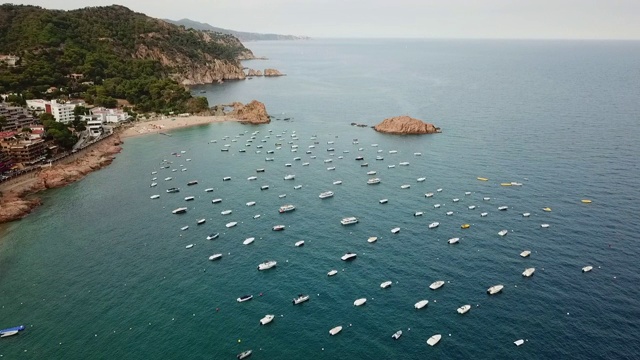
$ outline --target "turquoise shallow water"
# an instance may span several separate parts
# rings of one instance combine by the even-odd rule
[[[277,67],[288,76],[204,86],[211,103],[260,99],[277,118],[292,117],[259,127],[225,123],[130,139],[112,165],[73,185],[44,194],[44,205],[23,221],[10,225],[0,244],[0,328],[24,324],[28,327],[21,335],[0,341],[0,354],[5,358],[232,358],[244,349],[254,349],[253,358],[273,359],[400,358],[639,358],[637,318],[640,314],[635,257],[639,249],[634,228],[638,183],[639,43],[628,42],[328,41],[250,43],[252,50],[273,60],[246,62],[250,68]],[[391,136],[349,126],[352,121],[374,124],[387,116],[407,114],[436,123],[444,133],[430,136]],[[266,259],[278,260],[277,268],[261,273],[255,267]],[[311,301],[294,307],[290,300],[299,293],[310,293]],[[506,286],[502,294],[489,297],[484,291],[498,282]],[[444,335],[441,343],[431,349],[424,341],[436,332]],[[345,228],[338,223],[344,216],[358,216],[360,223]],[[159,169],[163,158],[188,171]],[[261,328],[257,321],[266,314],[276,314],[274,322]],[[359,254],[354,262],[344,263],[339,258],[348,250]],[[373,169],[383,183],[372,186],[365,183]],[[277,207],[291,202],[297,210],[279,215]],[[462,317],[454,310],[464,304],[473,304],[470,312]],[[533,278],[523,278],[520,273],[528,266],[537,268]],[[439,291],[427,289],[436,279],[447,281]],[[238,305],[236,297],[252,293],[255,299]],[[418,312],[412,305],[423,298],[431,303]],[[344,332],[332,338],[327,331],[338,324]],[[189,206],[187,215],[170,214],[178,206]],[[370,166],[363,168],[353,159],[361,153]],[[319,192],[333,190],[335,197],[320,201]],[[501,187],[500,182],[522,181],[522,187]],[[354,299],[367,297],[366,306],[353,307]],[[165,188],[178,185],[182,192],[168,195]],[[208,255],[224,253],[219,262],[207,261]],[[399,328],[405,333],[398,342],[390,338]],[[276,223],[288,226],[284,232],[270,231]],[[386,279],[395,282],[388,290],[378,287]],[[450,237],[461,237],[460,245],[447,245]],[[220,231],[220,239],[208,241],[205,236]],[[532,250],[530,259],[517,256],[524,249]],[[243,246],[243,239],[256,236],[255,244]],[[594,265],[592,273],[582,274],[580,267]],[[157,188],[149,188],[152,176],[159,177]],[[503,228],[511,231],[504,239],[496,234]],[[368,236],[379,236],[377,244],[366,243]],[[441,223],[435,230],[426,228],[433,220]],[[528,340],[519,348],[512,343],[519,338]],[[239,221],[236,228],[223,227],[229,221]],[[389,230],[397,225],[403,230],[394,236]],[[295,181],[282,180],[286,174],[296,174]],[[331,268],[340,271],[334,278],[326,275]],[[501,204],[510,206],[506,213],[496,210]],[[593,199],[592,205],[580,204],[582,198]],[[305,247],[293,247],[297,240],[305,240]],[[186,187],[189,180],[199,180],[199,185]],[[198,218],[207,218],[205,225],[195,225]],[[300,146],[292,153],[290,141]],[[229,153],[219,150],[229,143]]]

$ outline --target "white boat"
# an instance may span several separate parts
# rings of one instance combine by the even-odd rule
[[[283,231],[285,229],[285,225],[276,225],[272,227],[272,230],[275,231]]]
[[[252,217],[255,219],[261,218],[259,217],[262,215],[259,214],[257,214]]]
[[[158,184],[155,182],[154,182],[150,184],[150,187],[156,187]]]
[[[287,175],[284,178],[284,180],[293,180],[295,179],[295,175],[291,174]]]
[[[464,305],[458,308],[457,311],[460,314],[465,314],[467,312],[471,309],[471,305],[467,304],[468,305]]]
[[[391,150],[390,149],[389,154],[396,154],[397,152],[397,150]]]
[[[260,320],[260,324],[263,325],[265,325],[273,321],[273,320],[275,316],[270,314],[267,315],[266,315]]]
[[[431,346],[435,346],[441,339],[443,337],[439,334],[436,334],[432,336],[427,340],[427,344]]]
[[[187,208],[185,207],[181,207],[179,208],[178,208],[172,211],[173,214],[180,214],[185,213],[187,212]]]
[[[459,202],[460,199],[456,198],[452,199],[453,202]]]
[[[237,222],[230,222],[225,225],[228,229],[229,228],[233,227],[237,225]]]
[[[467,191],[466,193],[465,191],[465,195],[471,195],[471,192]]]
[[[292,167],[292,164],[291,163],[287,163],[286,162],[285,167]]]
[[[298,190],[302,188],[304,186],[300,185],[296,185],[295,187],[294,185],[294,190]]]
[[[223,177],[223,181],[230,181],[231,179],[231,177]]]
[[[508,230],[506,229],[504,229],[498,232],[499,237],[500,236],[504,236],[508,234]]]
[[[439,226],[439,222],[434,222],[430,224],[429,224],[428,228],[431,229],[433,229]]]
[[[277,197],[281,198],[285,198],[286,196],[286,194],[281,194]]]
[[[340,180],[336,180],[338,181],[334,181],[333,184],[334,185],[338,185],[342,184],[342,181]]]
[[[541,227],[544,228],[549,228],[550,226],[550,224],[548,224],[544,223],[546,224],[541,224]]]
[[[254,237],[250,237],[248,238],[243,241],[243,245],[248,245],[254,242],[255,240],[255,238]]]
[[[215,199],[214,200],[213,198],[212,203],[216,204],[214,203],[219,203],[223,200],[219,198]]]
[[[260,169],[256,169],[256,172],[260,173],[261,172],[265,172],[265,169],[263,168],[258,168]]]
[[[491,198],[489,197],[483,197],[483,200],[486,201],[490,201]]]
[[[391,229],[391,233],[395,234],[399,232],[400,231],[400,227],[396,227],[396,228]]]
[[[498,209],[500,211],[506,211],[508,208],[508,206],[499,206]]]
[[[252,181],[257,180],[257,177],[256,176],[252,176],[247,178],[248,181]]]
[[[232,213],[232,210],[225,210],[220,213],[223,215],[227,215]]]
[[[472,206],[468,206],[469,211],[470,210],[473,210],[477,207],[474,205],[470,205]]]
[[[249,201],[251,202],[248,202],[247,201],[246,206],[253,206],[257,203],[254,201]]]
[[[294,246],[299,247],[304,246],[304,243],[306,243],[302,240],[298,241],[294,244]]]
[[[212,240],[217,238],[219,237],[219,233],[214,233],[216,234],[212,234],[208,235],[206,239],[208,240]]]
[[[441,204],[434,204],[434,208],[440,208],[441,206]]]
[[[310,163],[309,162],[306,162],[302,163],[302,166],[309,166]]]
[[[326,274],[329,276],[333,276],[337,274],[338,272],[338,271],[334,269],[330,271]]]
[[[523,339],[519,339],[519,340],[514,341],[514,344],[517,346],[522,346],[520,345],[524,344],[524,340]]]
[[[279,208],[279,213],[291,212],[292,211],[296,209],[294,205],[288,204],[289,205],[284,205]]]
[[[453,211],[449,211],[447,212],[446,213],[447,216],[451,216],[455,213]]]
[[[157,194],[155,195],[150,196],[150,199],[157,199],[161,196]]]
[[[209,257],[209,260],[214,261],[220,259],[222,256],[222,254],[220,253],[216,254],[214,254]]]
[[[326,159],[322,161],[325,163],[330,163],[334,160],[332,159]]]
[[[521,258],[522,257],[529,257],[531,253],[531,251],[527,250],[526,250],[520,253]]]
[[[276,266],[278,262],[274,261],[265,261],[257,266],[257,269],[261,271],[264,270],[270,269]]]
[[[376,156],[375,160],[383,160],[385,159],[381,156]]]
[[[237,297],[237,302],[243,302],[251,300],[254,297],[251,295],[244,295],[242,296],[238,298]]]
[[[376,143],[370,145],[373,147],[378,147],[378,144]]]
[[[357,256],[357,254],[349,252],[347,253],[341,257],[341,260],[344,261],[349,261],[355,259]]]
[[[369,171],[365,174],[370,175],[376,175],[377,172],[375,171]]]
[[[423,182],[427,179],[425,177],[421,177],[417,179],[417,182]]]
[[[380,202],[378,203],[382,204],[386,204],[388,201],[388,199],[382,199],[378,201]]]
[[[380,179],[378,178],[372,178],[367,181],[367,184],[378,184],[380,183]]]
[[[429,287],[432,290],[436,290],[443,286],[445,283],[444,281],[440,280],[432,283]]]
[[[181,227],[181,231],[184,231],[188,229],[190,227],[188,225],[186,226]]]
[[[429,301],[427,300],[422,300],[414,304],[414,308],[417,309],[421,309],[426,306],[428,305]]]
[[[309,300],[309,295],[299,294],[298,297],[293,299],[292,302],[294,305],[299,304],[305,302]]]
[[[405,185],[401,185],[401,189],[406,189],[410,188],[410,185],[408,184],[403,184]]]
[[[341,332],[343,327],[341,326],[337,326],[333,328],[328,332],[332,335],[332,336],[337,334]]]
[[[481,215],[481,217],[485,217],[489,215],[488,214],[487,212],[483,212],[479,215]]]
[[[5,331],[0,333],[0,338],[3,338],[13,336],[18,334],[19,332],[19,330],[11,330],[9,331]]]
[[[376,237],[370,237],[366,240],[370,243],[373,243],[377,241],[378,238]]]
[[[530,213],[526,212],[528,213],[523,213],[522,216],[525,217],[529,217],[530,215]]]
[[[260,187],[260,190],[265,190],[269,189],[269,185],[264,185]]]
[[[395,165],[388,165],[388,168],[395,168]]]
[[[204,219],[201,219],[197,220],[197,225],[200,225],[205,223],[206,221],[206,219],[202,218]]]
[[[343,225],[347,225],[354,224],[358,223],[358,219],[355,217],[346,217],[341,220],[341,224]]]
[[[420,156],[423,154],[419,152],[415,152],[414,155],[415,156]]]
[[[497,294],[497,293],[501,292],[504,287],[503,285],[499,284],[500,285],[495,285],[487,289],[487,293],[491,295]]]
[[[400,162],[399,165],[402,166],[409,166],[409,162]]]
[[[319,198],[321,199],[330,198],[328,197],[333,197],[334,193],[331,191],[326,191],[328,192],[324,192],[319,195]]]
[[[441,188],[436,189],[437,192],[441,192],[444,190]]]
[[[187,244],[185,248],[188,249],[192,248],[194,245],[195,244],[189,244],[188,246]]]
[[[582,268],[582,272],[584,273],[586,272],[590,272],[593,268],[593,266],[586,266]]]
[[[151,174],[153,175],[157,174],[157,171],[152,171]]]
[[[184,200],[187,201],[192,201],[196,198],[193,196],[187,196],[189,197],[185,197]]]
[[[427,193],[426,192],[425,197],[430,198],[428,197],[433,197],[434,194],[432,193]]]
[[[172,177],[168,177],[163,180],[168,181],[172,180]]]
[[[421,216],[423,215],[423,212],[419,211],[414,213],[414,217]]]
[[[392,281],[387,281],[383,282],[380,286],[382,288],[387,288],[391,286],[392,285]]]
[[[525,277],[530,277],[534,274],[535,270],[535,268],[531,267],[532,268],[527,268],[523,271],[522,275]]]
[[[203,191],[208,192],[212,192],[215,190],[212,188],[207,188]]]
[[[460,239],[457,237],[453,238],[450,238],[448,241],[449,244],[456,244],[458,243]]]
[[[361,298],[354,301],[354,306],[361,306],[365,304],[367,300],[366,298]]]

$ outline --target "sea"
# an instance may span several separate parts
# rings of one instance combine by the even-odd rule
[[[274,118],[269,125],[255,126],[226,122],[127,139],[113,164],[67,187],[42,193],[43,205],[24,219],[5,226],[0,241],[0,329],[25,325],[19,335],[0,339],[0,359],[231,359],[248,349],[256,359],[640,359],[640,294],[638,216],[640,193],[640,42],[620,41],[314,39],[307,41],[271,41],[246,43],[255,54],[268,59],[243,62],[253,69],[277,68],[287,76],[236,81],[193,87],[192,93],[207,97],[211,105],[260,100]],[[443,133],[419,136],[383,134],[351,123],[372,125],[403,114],[436,124]],[[277,267],[258,272],[257,265],[267,260],[277,260]],[[341,226],[342,217],[358,217],[358,224]],[[303,293],[311,300],[295,306],[291,300]],[[487,295],[488,287],[503,284],[502,293]],[[438,333],[441,341],[432,348],[425,341]],[[276,315],[270,325],[258,325],[266,314]],[[353,262],[340,260],[347,251],[358,254]],[[288,203],[297,207],[284,215],[277,210]],[[462,316],[456,310],[467,303],[472,309]],[[426,299],[429,305],[417,311],[413,304]],[[328,330],[342,325],[341,333],[331,337]],[[444,281],[442,288],[431,291],[430,283]],[[188,207],[186,214],[171,214],[177,207]],[[521,273],[530,266],[536,270],[530,278]],[[381,184],[367,185],[370,177],[379,177]],[[251,301],[236,302],[242,295],[254,295]],[[221,260],[209,261],[210,254],[222,253]],[[353,306],[358,298],[368,299],[364,306]],[[332,198],[318,198],[325,191],[334,191]],[[397,341],[390,337],[399,329],[404,333]],[[169,187],[180,187],[180,193],[166,193]],[[256,237],[253,244],[242,245],[247,237]],[[281,223],[285,231],[271,230]]]

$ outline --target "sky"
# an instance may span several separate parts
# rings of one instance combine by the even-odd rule
[[[115,3],[153,17],[176,20],[186,18],[224,28],[241,31],[299,35],[321,38],[464,38],[519,39],[640,39],[640,0],[105,0],[12,0],[16,4],[36,5],[42,7],[68,10],[91,6],[107,6]]]

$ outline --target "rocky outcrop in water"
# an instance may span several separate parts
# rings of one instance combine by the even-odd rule
[[[247,75],[248,76],[263,76],[263,74],[261,70],[259,70],[249,69]]]
[[[283,74],[279,71],[276,69],[274,69],[268,68],[264,70],[264,76],[283,76],[286,74]]]
[[[424,122],[418,119],[412,118],[408,116],[400,116],[396,117],[388,118],[373,127],[378,132],[394,134],[426,134],[439,133],[440,129],[429,123]]]
[[[232,104],[233,110],[227,114],[236,118],[243,122],[253,124],[265,124],[270,123],[270,118],[266,111],[266,108],[264,104],[256,100],[254,100],[249,103],[245,105],[239,102],[235,102]]]

